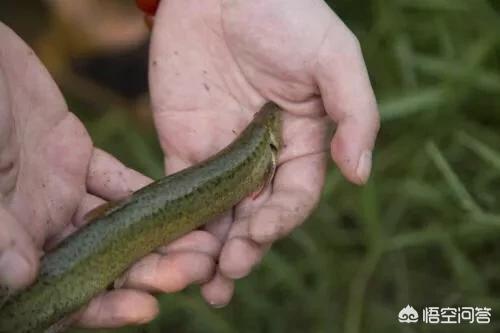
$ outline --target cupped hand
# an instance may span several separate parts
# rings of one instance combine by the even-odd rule
[[[94,147],[88,134],[81,122],[69,111],[56,85],[30,48],[26,45],[8,28],[0,22],[0,270],[0,285],[3,290],[16,290],[26,287],[36,278],[40,257],[61,240],[82,226],[87,221],[83,218],[88,211],[108,200],[116,200],[124,197],[150,182],[148,178],[128,168],[106,153]],[[129,282],[139,284],[144,288],[176,291],[191,283],[208,279],[213,275],[215,254],[219,251],[219,243],[195,232],[183,239],[144,258],[125,274]],[[143,323],[152,319],[158,311],[156,301],[150,294],[136,290],[124,288],[101,294],[75,316],[78,325],[89,327],[111,327]],[[175,251],[194,243],[204,245],[204,255],[196,256]]]
[[[286,235],[303,222],[318,202],[325,177],[326,153],[329,147],[331,156],[347,179],[356,184],[364,184],[370,175],[372,151],[379,124],[377,107],[357,39],[322,0],[260,0],[250,1],[228,0],[162,0],[155,18],[150,57],[150,86],[155,122],[166,158],[167,173],[172,173],[207,158],[228,144],[250,121],[254,113],[268,100],[274,101],[285,110],[283,124],[283,146],[274,180],[256,200],[247,199],[224,216],[196,233],[215,236],[222,245],[216,275],[202,287],[202,294],[211,305],[220,306],[227,304],[232,296],[235,280],[247,275],[274,241]],[[204,251],[202,245],[182,250],[194,258]],[[336,131],[330,144],[328,132],[330,120],[336,124]]]

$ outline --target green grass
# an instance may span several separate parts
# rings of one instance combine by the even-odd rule
[[[125,329],[119,332],[335,332],[498,332],[500,328],[500,40],[500,6],[497,0],[370,0],[356,1],[332,1],[338,14],[359,37],[379,103],[383,122],[376,150],[373,177],[367,186],[360,188],[347,183],[332,165],[320,206],[308,222],[286,239],[276,244],[252,275],[238,282],[234,301],[224,309],[213,310],[202,301],[196,287],[175,295],[160,296],[162,315],[146,327]],[[139,129],[118,110],[87,123],[97,144],[110,151],[130,165],[154,177],[161,175],[162,161],[153,134]],[[419,308],[427,306],[488,306],[493,308],[493,323],[487,326],[438,326],[426,325],[404,326],[396,321],[397,312],[407,303]]]

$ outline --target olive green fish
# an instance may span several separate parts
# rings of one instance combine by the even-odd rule
[[[109,205],[85,227],[62,242],[58,248],[43,257],[38,279],[31,287],[12,296],[0,310],[0,333],[24,333],[57,332],[64,329],[62,323],[67,316],[81,308],[99,293],[105,290],[132,264],[158,247],[176,239],[229,209],[251,193],[259,190],[273,175],[280,143],[281,131],[280,109],[274,104],[268,102],[257,114],[245,130],[227,147],[212,157],[187,169],[161,179],[139,190],[126,199]]]

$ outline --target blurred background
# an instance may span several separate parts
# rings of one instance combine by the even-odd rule
[[[330,5],[359,38],[380,106],[382,126],[376,150],[373,178],[365,187],[356,187],[346,182],[332,164],[321,203],[307,223],[286,239],[277,243],[250,277],[238,281],[234,300],[226,308],[214,310],[203,302],[196,286],[175,295],[159,296],[162,314],[148,326],[101,332],[346,332],[500,332],[500,0],[334,0]],[[0,18],[33,47],[62,89],[72,110],[84,121],[96,145],[109,151],[130,166],[156,179],[163,174],[162,156],[152,125],[147,94],[147,66],[148,32],[133,1],[106,0],[64,1],[0,1]],[[407,303],[420,310],[428,306],[480,306],[493,308],[491,325],[451,325],[400,324],[397,320],[398,313]]]

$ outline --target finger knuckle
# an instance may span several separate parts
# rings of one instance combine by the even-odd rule
[[[375,135],[380,130],[381,124],[381,120],[380,115],[377,109],[378,108],[374,108],[374,111],[369,113],[368,116],[369,123],[372,130]]]
[[[355,34],[351,31],[348,31],[345,36],[344,43],[344,47],[351,52],[356,53],[361,53],[361,45],[359,40]]]

